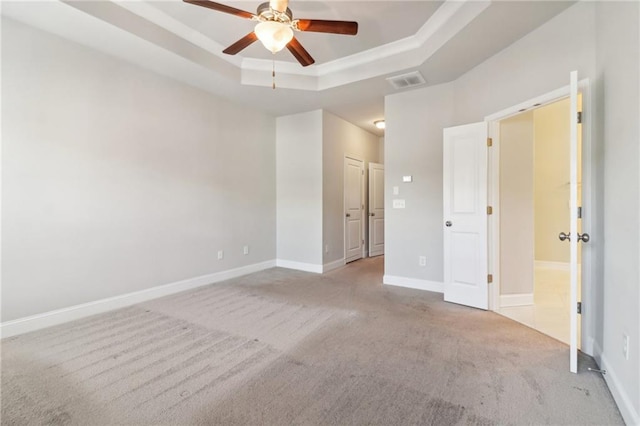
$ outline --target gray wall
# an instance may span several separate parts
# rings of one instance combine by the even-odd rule
[[[367,189],[368,175],[368,163],[377,162],[379,157],[379,138],[368,132],[326,111],[323,111],[323,209],[323,248],[328,246],[329,251],[324,253],[324,264],[344,258],[344,227],[345,223],[344,198],[344,155],[349,155],[364,162],[365,172],[365,211],[368,212],[368,193]],[[368,247],[368,226],[365,226],[365,247]],[[369,217],[365,215],[365,220]]]
[[[453,93],[451,83],[389,96],[385,98],[385,117],[387,125],[385,135],[385,275],[439,282],[443,281],[443,236],[442,227],[443,205],[442,201],[443,169],[442,129],[453,124]],[[393,199],[405,199],[405,209],[392,209]],[[413,175],[413,183],[403,183],[401,178],[406,175]],[[419,256],[426,256],[426,266],[419,266]],[[399,190],[399,195],[392,195],[395,185]]]
[[[629,424],[640,422],[640,239],[640,141],[640,108],[639,104],[640,86],[639,82],[640,70],[640,4],[636,2],[598,2],[596,6],[597,56],[598,83],[600,87],[597,98],[602,132],[598,135],[604,140],[604,235],[600,236],[604,241],[604,284],[599,300],[604,302],[604,313],[597,339],[603,350],[602,359],[608,371],[605,377],[610,384],[618,382],[635,411],[635,420],[625,417]],[[627,361],[622,355],[622,333],[630,336],[630,357]]]
[[[275,254],[275,119],[221,100],[206,93],[149,72],[97,52],[3,18],[2,22],[2,322],[272,259]],[[225,250],[224,260],[217,261],[217,250]],[[242,245],[250,245],[250,255],[243,255]]]
[[[379,141],[378,137],[326,111],[318,110],[277,118],[277,250],[278,260],[303,263],[320,271],[325,264],[344,259],[344,156],[348,154],[364,161],[367,168],[370,161],[376,162],[379,157]]]
[[[277,259],[315,265],[322,265],[322,217],[323,213],[322,196],[322,110],[316,110],[311,112],[286,116],[277,118],[277,161]]]

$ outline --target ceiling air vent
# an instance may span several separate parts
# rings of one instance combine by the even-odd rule
[[[396,89],[403,89],[424,84],[426,82],[424,78],[419,71],[414,71],[414,72],[387,78],[387,81]]]

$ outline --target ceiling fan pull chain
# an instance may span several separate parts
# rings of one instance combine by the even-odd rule
[[[272,89],[274,90],[276,89],[275,76],[275,59],[273,59],[272,62]]]

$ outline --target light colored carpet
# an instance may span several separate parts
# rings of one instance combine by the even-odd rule
[[[601,376],[585,371],[587,366],[596,366],[588,356],[580,356],[581,374],[568,373],[568,346],[499,315],[443,302],[440,294],[382,286],[383,258],[364,259],[322,276],[278,268],[2,341],[2,425],[95,425],[190,424],[211,425],[364,424],[481,425],[504,424],[599,425],[624,423]]]

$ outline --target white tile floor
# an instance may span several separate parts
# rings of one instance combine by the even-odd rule
[[[536,268],[534,283],[534,305],[527,306],[500,308],[498,313],[537,330],[569,345],[569,271]],[[577,335],[580,336],[580,328]]]

